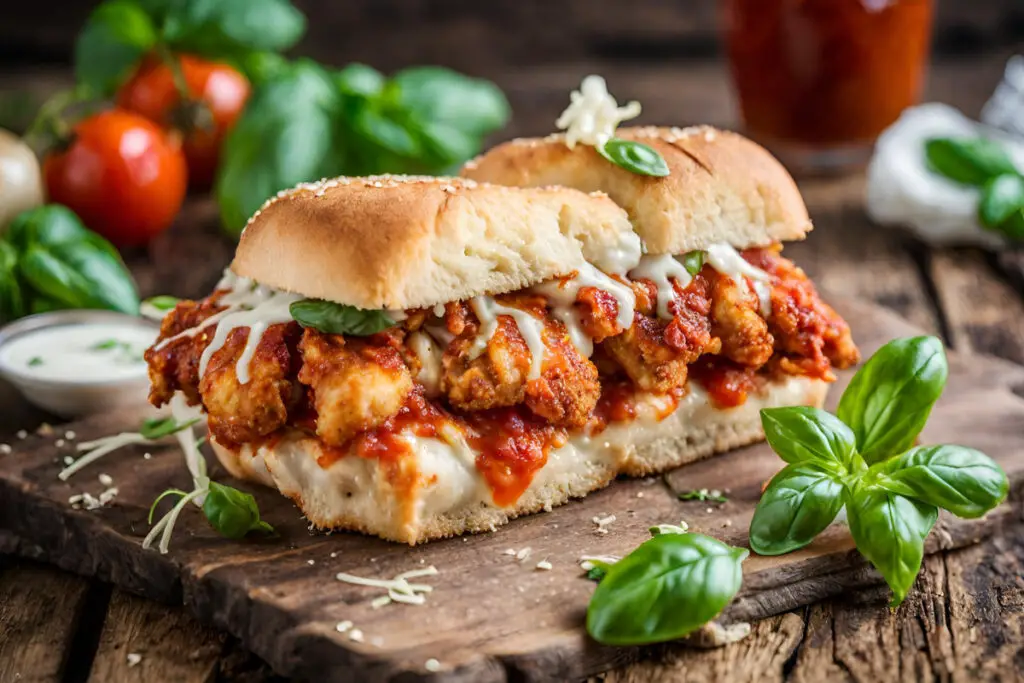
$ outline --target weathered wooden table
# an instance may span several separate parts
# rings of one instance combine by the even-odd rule
[[[897,611],[887,609],[883,591],[853,594],[757,623],[746,641],[706,652],[665,646],[654,660],[610,672],[605,680],[636,683],[668,680],[793,681],[1018,680],[1024,677],[1024,528],[1018,526],[977,546],[928,557],[915,589]],[[255,682],[279,680],[268,667],[229,638],[193,620],[177,607],[149,602],[104,585],[25,560],[0,555],[0,681],[126,683],[130,681]],[[1024,364],[1024,251],[989,254],[969,249],[931,249],[896,231],[870,225],[862,209],[863,177],[801,183],[817,228],[807,241],[786,250],[823,288],[887,305],[923,329],[941,335],[951,347],[965,353],[988,353]],[[176,226],[144,252],[128,256],[144,295],[166,291],[188,296],[204,295],[230,257],[233,246],[218,235],[214,206],[198,200],[189,205]],[[729,125],[730,97],[720,65],[646,74],[627,95],[643,99],[653,121],[707,121]],[[929,88],[934,98],[950,101],[974,115],[997,78],[1004,55],[967,64],[938,65]],[[551,109],[584,67],[569,65],[541,74],[518,74],[505,83],[517,112]],[[18,429],[33,429],[47,418],[24,405],[8,387],[0,387],[0,441],[11,440]],[[546,119],[539,114],[517,118],[514,133],[544,131]],[[636,77],[625,68],[619,78]]]

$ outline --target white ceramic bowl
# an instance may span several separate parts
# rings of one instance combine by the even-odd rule
[[[63,417],[75,417],[127,408],[142,408],[146,403],[149,381],[145,364],[138,364],[138,372],[127,378],[115,378],[103,380],[61,379],[42,378],[35,376],[26,368],[11,363],[3,352],[4,346],[21,336],[49,327],[63,327],[86,323],[111,323],[141,327],[152,330],[155,339],[158,329],[156,323],[145,319],[117,312],[96,310],[66,310],[28,316],[0,328],[0,376],[17,388],[27,401],[43,409]]]

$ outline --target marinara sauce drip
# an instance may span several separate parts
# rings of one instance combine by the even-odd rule
[[[690,380],[699,382],[707,391],[713,405],[721,409],[737,407],[745,403],[749,394],[756,391],[764,380],[755,369],[738,365],[726,359],[713,356],[701,359],[689,367]]]
[[[475,412],[465,417],[469,425],[468,442],[479,454],[476,460],[477,469],[488,483],[494,502],[498,505],[504,507],[513,505],[528,488],[535,475],[546,463],[551,448],[563,445],[566,440],[565,432],[552,426],[520,406]]]
[[[322,454],[318,461],[321,467],[327,467],[349,453],[365,458],[377,459],[383,462],[396,462],[412,452],[411,444],[401,436],[402,432],[422,437],[435,437],[444,423],[451,418],[436,406],[425,399],[420,391],[414,391],[400,410],[378,427],[362,432],[340,447],[322,445]]]

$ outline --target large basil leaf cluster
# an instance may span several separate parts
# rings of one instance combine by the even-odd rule
[[[302,37],[306,26],[305,17],[287,0],[107,0],[92,11],[75,45],[76,81],[96,95],[110,95],[130,75],[141,59],[161,46],[176,51],[188,52],[231,62],[253,77],[261,74],[257,66],[264,63],[264,57],[290,48]]]
[[[116,249],[100,236],[86,229],[74,213],[64,206],[51,204],[26,211],[18,215],[8,227],[0,244],[0,321],[7,322],[27,314],[73,308],[109,309],[137,315],[140,301],[135,286]]]
[[[750,528],[750,548],[762,555],[779,555],[806,546],[830,524],[845,505],[852,536],[859,551],[875,566],[893,590],[893,606],[902,602],[920,570],[925,539],[935,523],[940,507],[960,517],[978,518],[999,504],[1008,494],[1008,479],[1000,467],[982,452],[957,445],[913,446],[947,380],[948,368],[942,344],[936,337],[923,336],[895,340],[882,347],[857,373],[841,399],[836,415],[810,407],[787,407],[762,410],[762,422],[769,445],[789,464],[773,477],[757,506]]]
[[[335,72],[306,59],[277,65],[257,89],[226,141],[216,188],[223,224],[229,233],[239,235],[248,217],[276,192],[299,183],[337,175],[369,175],[381,173],[435,174],[453,171],[460,163],[479,152],[485,135],[503,126],[509,118],[509,105],[500,90],[488,81],[471,78],[440,67],[419,67],[403,70],[388,78],[368,66],[356,64]]]

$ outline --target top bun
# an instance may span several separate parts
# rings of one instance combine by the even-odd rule
[[[278,289],[367,309],[404,309],[426,307],[479,295],[514,291],[573,271],[587,261],[608,272],[624,272],[640,258],[640,243],[625,212],[604,195],[563,188],[522,189],[490,185],[465,179],[384,175],[365,178],[338,178],[297,186],[268,201],[249,221],[241,237],[231,269],[237,274]]]
[[[702,126],[683,129],[658,127],[618,128],[616,137],[643,142],[661,153],[671,172],[664,178],[637,175],[608,162],[589,145],[577,144],[573,150],[566,147],[564,135],[508,141],[466,164],[461,175],[475,180],[524,187],[557,184],[588,191],[603,191],[627,211],[649,254],[676,254],[724,242],[738,248],[767,245],[773,242],[802,239],[812,226],[796,183],[780,163],[764,148],[741,135]]]

